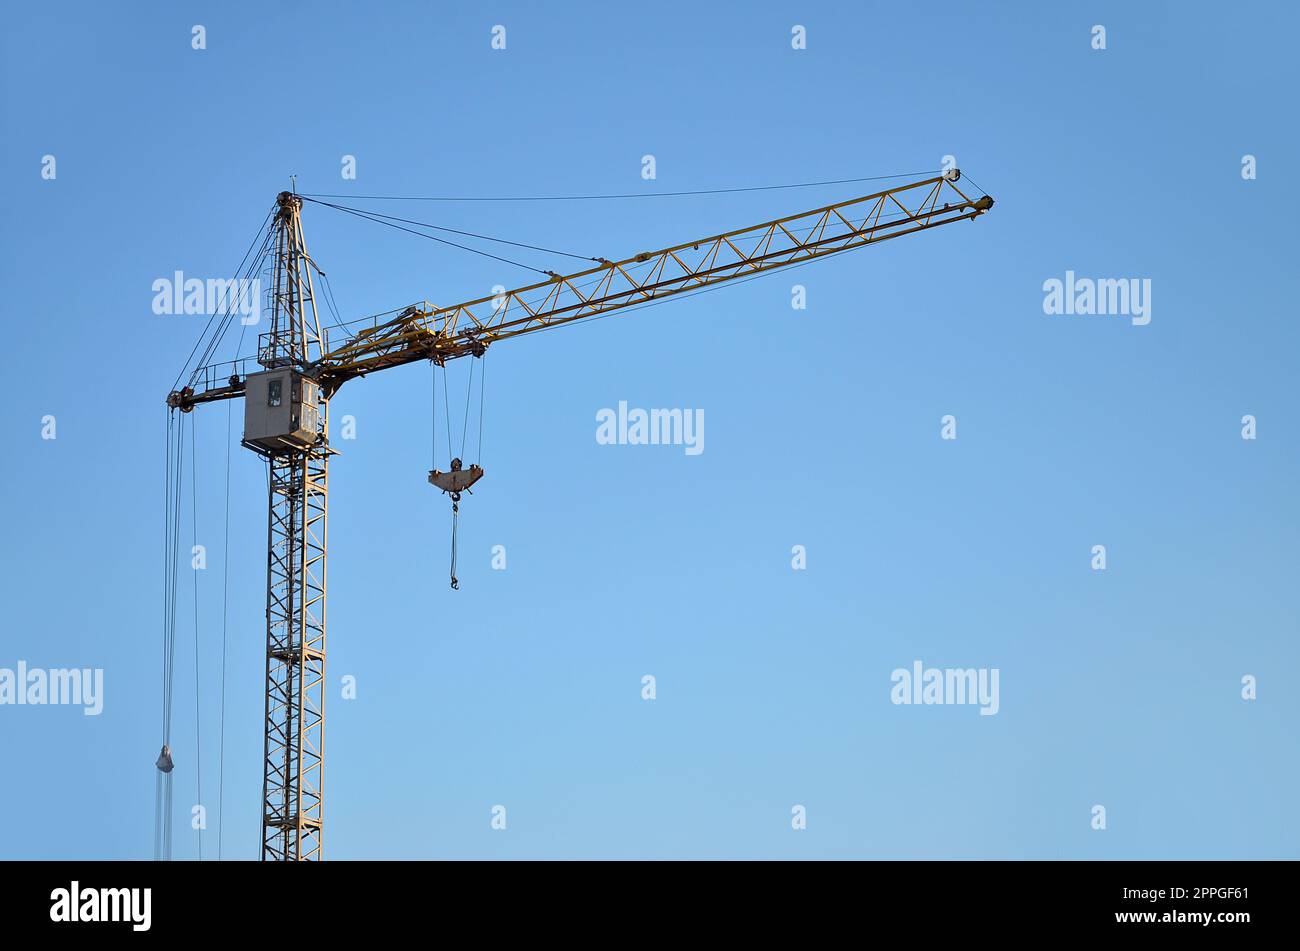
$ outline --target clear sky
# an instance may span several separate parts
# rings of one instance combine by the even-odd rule
[[[331,468],[326,857],[1297,857],[1297,577],[1296,255],[1290,176],[1296,166],[1294,6],[1174,3],[838,4],[50,3],[7,7],[2,36],[4,358],[0,666],[103,668],[105,708],[0,705],[0,858],[149,858],[160,720],[164,399],[205,321],[151,312],[158,277],[227,277],[292,173],[305,193],[495,196],[680,191],[835,179],[937,169],[947,154],[998,202],[981,218],[621,318],[510,341],[488,354],[482,485],[462,505],[460,592],[447,587],[449,504],[428,485],[430,369],[418,364],[345,386],[331,407],[358,427]],[[189,806],[208,806],[202,856],[235,859],[257,856],[264,648],[265,485],[261,462],[236,445],[231,466],[224,772],[219,767],[225,452],[241,428],[223,404],[196,411],[197,541],[208,546],[209,570],[181,572],[175,713],[175,856],[198,856]],[[852,185],[678,198],[539,203],[392,203],[383,211],[612,259],[855,195]],[[428,299],[445,305],[529,282],[529,273],[308,205],[303,228],[347,318]],[[999,670],[999,708],[894,705],[890,673],[913,664]],[[1151,321],[1044,314],[1044,281],[1080,277],[1150,279]],[[598,445],[595,414],[618,405],[703,410],[706,447]],[[577,262],[524,251],[533,265],[560,270]],[[356,677],[357,699],[340,699],[342,677]],[[505,546],[507,570],[491,569],[492,546]],[[193,544],[187,488],[182,548]]]

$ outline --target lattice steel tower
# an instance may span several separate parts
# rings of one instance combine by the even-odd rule
[[[261,858],[265,860],[301,860],[322,858],[324,705],[326,648],[326,594],[328,430],[328,397],[304,371],[326,351],[316,311],[312,270],[301,227],[301,198],[286,191],[277,197],[273,271],[266,295],[271,314],[270,331],[259,336],[258,359],[265,372],[249,375],[246,384],[245,445],[267,458],[269,470],[264,775]]]

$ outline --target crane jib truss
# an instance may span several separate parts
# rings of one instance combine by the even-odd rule
[[[261,856],[263,860],[301,860],[322,858],[328,484],[329,444],[328,401],[345,381],[383,369],[425,360],[439,364],[468,355],[480,356],[495,342],[587,319],[980,216],[994,205],[988,194],[973,199],[959,188],[960,172],[953,171],[779,219],[616,261],[600,260],[595,267],[457,305],[440,308],[423,302],[351,325],[347,341],[332,349],[317,316],[313,272],[320,273],[307,252],[300,217],[304,198],[286,191],[278,196],[273,223],[270,331],[259,336],[257,361],[264,370],[291,369],[295,388],[311,383],[318,389],[317,412],[297,428],[298,442],[273,445],[246,436],[243,444],[268,462],[268,525],[264,763]],[[202,403],[244,397],[250,376],[236,363],[198,365],[185,386],[168,394],[167,405],[187,413]]]
[[[779,219],[616,261],[606,261],[586,270],[552,278],[501,294],[445,307],[418,302],[354,331],[346,342],[323,353],[308,371],[330,394],[347,380],[385,368],[425,360],[438,362],[481,353],[490,343],[846,251],[964,220],[972,220],[994,206],[991,196],[971,198],[959,188],[960,173],[954,171]],[[168,404],[186,411],[199,403],[241,397],[244,384],[233,363],[198,368],[187,386],[169,395]]]

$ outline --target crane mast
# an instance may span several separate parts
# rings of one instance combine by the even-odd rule
[[[301,433],[303,438],[257,439],[269,427],[247,427],[245,444],[266,458],[269,470],[263,797],[261,849],[262,860],[305,860],[322,858],[324,705],[326,645],[326,579],[328,476],[328,400],[303,373],[325,348],[315,304],[314,283],[301,225],[301,198],[282,192],[277,199],[269,332],[259,337],[258,361],[266,370],[249,379],[247,419],[261,409],[271,412],[287,406],[290,416],[289,433]]]
[[[202,403],[243,397],[246,403],[243,445],[266,459],[269,471],[264,760],[261,859],[266,860],[322,859],[327,527],[330,398],[345,381],[384,369],[427,360],[439,365],[463,356],[482,356],[489,344],[648,303],[960,221],[973,220],[994,206],[991,196],[970,197],[957,186],[961,172],[953,171],[820,208],[617,261],[596,259],[596,266],[568,276],[548,272],[548,279],[500,295],[440,308],[423,301],[373,318],[333,349],[317,320],[313,272],[321,273],[306,251],[301,219],[304,196],[281,192],[274,212],[270,331],[259,336],[256,361],[262,369],[246,373],[243,361],[198,366],[185,386],[168,394],[168,406],[188,413]]]

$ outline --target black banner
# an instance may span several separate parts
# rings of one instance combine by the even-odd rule
[[[252,863],[0,862],[1,908],[7,933],[77,931],[80,936],[251,937],[278,929],[297,936],[400,932],[429,923],[478,924],[497,936],[516,927],[536,939],[563,923],[564,933],[592,932],[610,937],[708,927],[763,934],[831,926],[914,935],[918,943],[946,935],[985,940],[1004,935],[1134,935],[1178,941],[1204,938],[1218,942],[1257,936],[1284,925],[1290,915],[1281,908],[1295,870],[1290,862],[617,862],[505,862],[342,862],[293,866]]]

